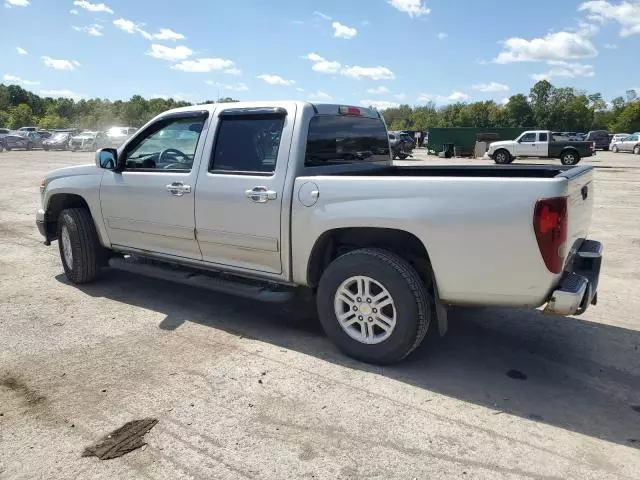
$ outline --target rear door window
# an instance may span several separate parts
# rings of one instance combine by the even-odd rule
[[[544,133],[539,133],[539,141],[542,142],[547,142],[548,140],[548,135],[545,131]]]
[[[384,124],[380,119],[356,116],[336,115],[317,115],[310,120],[305,157],[305,166],[309,167],[357,163],[384,162],[390,161],[389,138]]]

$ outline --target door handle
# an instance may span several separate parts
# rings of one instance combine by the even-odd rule
[[[270,200],[275,200],[277,197],[277,192],[272,190],[268,190],[267,187],[258,186],[251,189],[245,191],[245,196],[249,199],[256,203],[265,203]]]
[[[169,193],[175,196],[182,196],[186,193],[191,193],[191,185],[185,185],[181,182],[174,182],[165,186]]]

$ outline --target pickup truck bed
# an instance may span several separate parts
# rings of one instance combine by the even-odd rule
[[[35,219],[47,245],[57,239],[64,271],[73,284],[95,280],[104,264],[202,287],[264,299],[284,298],[283,291],[302,288],[315,294],[319,316],[327,335],[347,354],[364,361],[386,363],[401,360],[420,344],[431,322],[437,322],[441,334],[445,333],[447,305],[483,305],[532,308],[547,304],[547,312],[565,315],[582,313],[596,298],[602,248],[599,242],[587,239],[594,197],[592,167],[518,166],[468,166],[394,167],[386,128],[379,112],[358,107],[297,102],[259,102],[192,106],[163,113],[143,127],[118,150],[105,148],[96,152],[95,165],[72,167],[49,173],[41,184],[42,206]],[[172,264],[170,269],[158,269],[155,263]],[[241,276],[248,283],[242,288],[236,280]]]

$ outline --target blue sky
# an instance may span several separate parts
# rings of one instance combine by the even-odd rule
[[[25,88],[43,95],[127,99],[136,93],[146,97],[171,96],[193,102],[215,99],[219,94],[244,100],[305,99],[384,106],[400,103],[418,104],[493,99],[500,102],[513,93],[528,92],[537,78],[548,78],[555,86],[574,86],[589,92],[600,91],[608,100],[640,85],[640,64],[637,60],[640,43],[640,1],[611,1],[538,0],[534,2],[507,0],[154,0],[0,0],[0,82],[21,84]]]

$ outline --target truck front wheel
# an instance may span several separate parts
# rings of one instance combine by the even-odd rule
[[[512,163],[513,159],[511,155],[508,151],[504,149],[500,149],[494,153],[494,160],[496,164],[507,164]]]
[[[562,153],[560,158],[563,165],[575,165],[580,162],[580,158],[577,152],[571,151],[567,151]]]
[[[320,320],[327,335],[345,354],[362,361],[380,364],[388,364],[402,360],[420,344],[426,334],[432,313],[430,297],[422,280],[414,268],[399,256],[382,249],[367,248],[352,251],[339,257],[328,266],[321,278],[317,294],[317,306]]]
[[[99,243],[96,228],[90,213],[86,208],[70,208],[62,211],[59,217],[57,234],[60,254],[66,277],[74,284],[80,284],[90,282],[99,276],[101,255],[103,250]]]

